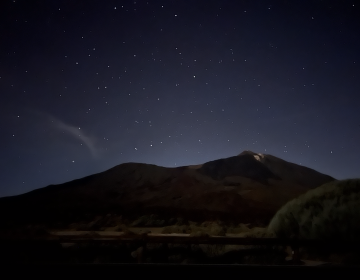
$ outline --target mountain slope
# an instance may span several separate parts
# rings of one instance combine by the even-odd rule
[[[313,188],[323,184],[324,182],[333,180],[333,178],[327,175],[318,172],[310,168],[292,163],[286,161],[271,155],[259,154],[254,153],[249,151],[244,151],[238,156],[242,155],[251,154],[260,162],[266,167],[276,176],[284,180],[292,182],[302,186]]]
[[[38,223],[54,223],[59,220],[70,222],[79,219],[112,213],[133,219],[145,214],[157,214],[165,218],[178,217],[195,220],[221,219],[230,221],[247,223],[256,221],[263,224],[268,223],[277,210],[287,202],[310,189],[335,179],[305,167],[290,163],[270,155],[257,154],[249,151],[245,151],[237,156],[212,161],[196,166],[186,166],[175,168],[167,168],[154,165],[135,163],[124,163],[103,172],[62,184],[50,186],[21,195],[0,199],[0,211],[3,224]]]

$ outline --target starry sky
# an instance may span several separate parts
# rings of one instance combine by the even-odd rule
[[[3,0],[0,5],[0,129],[0,196],[16,195],[49,185],[61,183],[103,171],[125,162],[140,162],[169,167],[197,164],[238,154],[245,150],[274,155],[288,161],[306,166],[339,179],[360,177],[360,2],[345,0],[341,1],[301,0],[286,1],[226,0],[139,0],[135,1]]]

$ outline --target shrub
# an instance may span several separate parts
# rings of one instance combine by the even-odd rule
[[[268,227],[268,232],[273,232],[279,237],[309,239],[325,239],[356,240],[360,234],[360,179],[350,179],[348,180],[336,181],[325,184],[315,189],[311,190],[286,204],[275,214]]]

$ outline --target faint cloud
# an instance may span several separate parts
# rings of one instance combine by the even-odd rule
[[[27,111],[31,114],[41,118],[41,119],[49,121],[52,128],[65,133],[78,141],[80,140],[88,149],[93,157],[97,159],[100,155],[100,149],[97,144],[97,138],[92,136],[85,132],[82,128],[72,125],[65,123],[59,119],[47,113],[41,112],[36,110],[28,109]]]
[[[94,157],[98,157],[99,155],[99,149],[97,149],[96,144],[96,139],[93,137],[91,137],[84,132],[81,128],[66,124],[58,119],[51,117],[51,120],[55,127],[56,128],[67,133],[68,134],[72,136],[76,139],[82,141],[90,151],[92,156]]]

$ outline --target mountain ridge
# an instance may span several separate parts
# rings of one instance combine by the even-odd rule
[[[69,220],[86,216],[103,215],[109,213],[113,213],[124,216],[135,217],[146,214],[156,214],[168,217],[172,216],[203,220],[210,219],[226,219],[235,221],[248,222],[255,220],[267,223],[279,208],[291,199],[313,188],[336,179],[309,168],[291,163],[270,155],[259,154],[249,151],[245,151],[236,156],[211,161],[195,166],[185,166],[169,168],[146,163],[123,163],[101,172],[61,184],[49,186],[16,196],[4,198],[0,198],[0,211],[3,220],[22,223],[45,222],[65,219]]]

